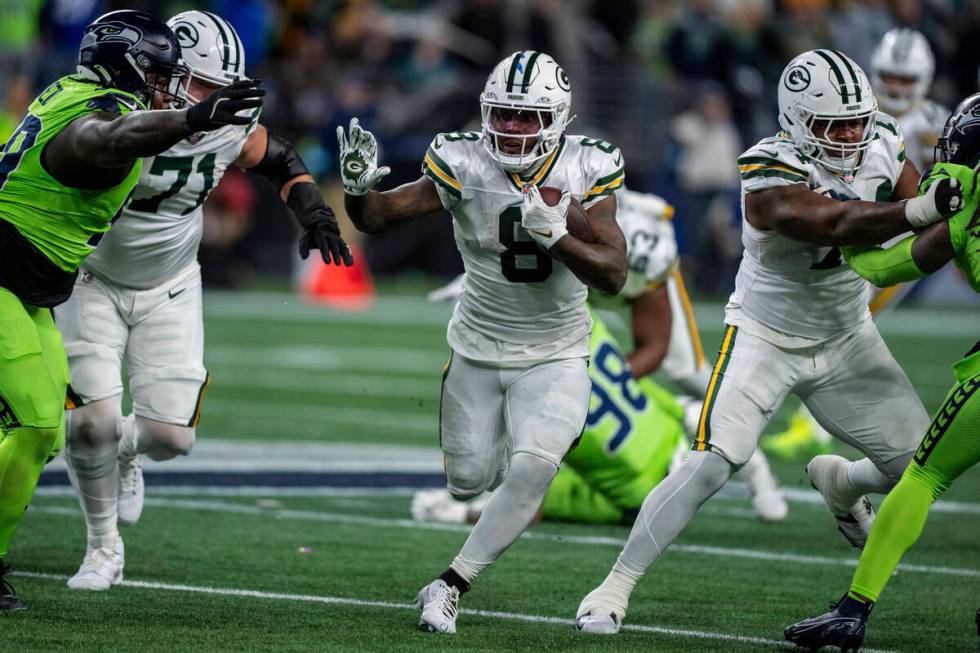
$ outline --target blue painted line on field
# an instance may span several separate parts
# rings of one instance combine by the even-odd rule
[[[144,470],[144,481],[147,487],[200,485],[214,487],[252,486],[257,487],[335,487],[340,488],[431,487],[446,487],[446,476],[442,473],[377,472],[337,472],[215,471],[153,472]],[[42,473],[38,486],[69,486],[67,471],[53,470]]]

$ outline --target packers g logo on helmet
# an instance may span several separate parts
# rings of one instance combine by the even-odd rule
[[[785,87],[794,92],[800,92],[809,87],[811,80],[810,74],[808,70],[802,66],[793,66],[787,73],[784,80]]]
[[[200,38],[199,32],[195,26],[188,22],[181,22],[171,26],[182,48],[192,48],[199,42]]]

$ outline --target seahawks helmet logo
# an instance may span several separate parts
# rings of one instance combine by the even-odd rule
[[[184,48],[192,48],[199,42],[200,36],[196,27],[192,24],[188,22],[179,22],[172,28],[175,34],[181,47]]]
[[[809,71],[802,66],[793,66],[787,73],[784,82],[787,89],[794,92],[800,92],[806,89],[810,85],[811,79]]]
[[[142,40],[143,36],[142,32],[137,28],[117,22],[111,22],[95,25],[83,40],[82,48],[97,43],[119,42],[134,45],[138,43]],[[85,41],[90,41],[86,45]]]
[[[570,91],[570,81],[566,72],[562,69],[559,66],[556,70],[556,78],[558,85],[563,91],[568,92]]]

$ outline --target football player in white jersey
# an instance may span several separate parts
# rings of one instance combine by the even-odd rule
[[[331,210],[325,206],[320,191],[291,145],[257,123],[257,114],[248,126],[230,126],[205,134],[196,134],[159,155],[145,160],[138,186],[121,219],[86,261],[70,301],[59,307],[55,316],[65,342],[71,373],[68,403],[66,458],[86,520],[88,536],[84,561],[67,585],[73,589],[105,590],[122,580],[125,550],[116,524],[131,525],[139,519],[143,502],[143,482],[139,459],[142,453],[159,462],[190,452],[210,376],[203,365],[203,330],[200,268],[196,260],[202,227],[202,204],[229,165],[237,165],[268,178],[277,188],[303,228],[299,252],[305,257],[313,247],[320,250],[325,262],[350,263],[350,255]],[[167,21],[182,46],[182,55],[191,73],[180,95],[188,103],[196,103],[213,91],[244,77],[244,50],[230,23],[209,12],[187,11]],[[123,417],[121,367],[125,356],[134,413]]]
[[[466,269],[464,287],[448,327],[447,339],[453,353],[445,369],[440,410],[440,444],[444,454],[449,491],[460,500],[497,488],[460,552],[446,571],[419,592],[420,627],[436,632],[455,633],[459,595],[516,540],[532,520],[561,462],[585,425],[590,398],[587,362],[591,321],[586,305],[589,286],[611,294],[621,290],[627,275],[626,244],[616,221],[616,194],[624,182],[624,160],[618,148],[602,140],[565,133],[572,115],[569,77],[549,55],[520,50],[495,66],[480,97],[483,132],[438,134],[425,154],[420,179],[386,192],[371,190],[389,169],[377,167],[376,140],[352,119],[349,134],[338,128],[346,210],[360,230],[377,234],[446,208],[452,216],[456,242]],[[572,197],[585,208],[595,242],[585,242],[568,233],[566,218]],[[546,205],[538,188],[547,186],[563,191],[556,206]]]
[[[926,97],[932,82],[934,70],[934,58],[927,39],[917,31],[906,28],[895,28],[886,33],[873,52],[871,59],[871,83],[881,109],[897,121],[906,143],[906,155],[920,173],[934,164],[934,150],[950,110]],[[788,458],[796,451],[829,451],[832,436],[817,423],[804,407],[791,420],[791,426],[786,432],[764,439],[764,447],[771,453],[785,452]],[[897,306],[914,288],[915,283],[905,283],[885,288],[871,287],[871,298],[869,304],[872,316],[876,318]]]
[[[822,494],[846,539],[859,548],[865,543],[875,513],[864,494],[887,491],[895,484],[916,448],[916,433],[930,421],[910,382],[888,350],[869,316],[867,284],[846,265],[839,253],[839,245],[881,243],[899,234],[952,216],[963,202],[960,185],[952,182],[916,198],[918,172],[906,158],[900,129],[892,118],[879,112],[867,76],[853,60],[833,50],[812,50],[794,58],[784,70],[779,83],[779,122],[783,132],[759,142],[739,158],[742,192],[744,254],[726,312],[727,328],[709,385],[693,452],[647,496],[624,548],[606,579],[582,600],[576,616],[579,629],[599,633],[618,633],[635,583],[684,528],[697,511],[751,455],[769,418],[791,392],[799,396],[825,428],[869,457],[855,462],[829,455],[814,458],[806,468],[812,484]]]

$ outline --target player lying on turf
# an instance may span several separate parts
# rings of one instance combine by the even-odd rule
[[[72,589],[105,590],[123,580],[124,546],[116,524],[134,525],[141,515],[144,492],[140,455],[161,461],[190,453],[210,377],[203,365],[203,324],[200,268],[196,259],[202,231],[204,201],[231,164],[246,168],[271,180],[303,228],[299,253],[305,258],[311,248],[319,248],[325,262],[350,263],[350,255],[331,210],[324,203],[319,189],[291,144],[258,123],[259,108],[250,113],[247,125],[229,125],[210,133],[195,133],[144,163],[137,187],[120,221],[83,265],[72,297],[55,312],[71,368],[66,457],[86,520],[87,544],[83,563],[67,584]],[[243,45],[231,24],[213,13],[190,11],[173,16],[167,23],[181,44],[183,61],[189,72],[177,93],[187,104],[198,105],[213,93],[245,78]],[[123,418],[121,367],[125,357],[134,412]]]
[[[905,158],[901,131],[893,119],[879,111],[864,72],[849,58],[832,50],[813,50],[789,62],[779,81],[779,135],[762,140],[740,157],[745,251],[726,311],[726,329],[701,416],[694,452],[646,498],[625,546],[606,579],[583,599],[576,614],[579,629],[600,633],[618,633],[634,585],[691,520],[696,512],[752,454],[769,419],[790,393],[797,394],[826,429],[868,456],[854,463],[837,456],[817,456],[806,468],[811,482],[822,495],[843,534],[855,547],[863,547],[875,515],[865,493],[890,491],[914,452],[917,430],[924,430],[929,418],[909,381],[882,341],[867,309],[867,283],[842,261],[839,246],[878,244],[902,233],[951,217],[963,203],[958,182],[942,179],[916,198],[918,172]]]
[[[565,458],[544,499],[540,513],[542,519],[631,525],[645,496],[689,448],[684,426],[686,413],[691,415],[695,424],[700,402],[680,402],[669,392],[648,378],[632,379],[629,365],[617,341],[593,311],[589,375],[592,385],[591,402],[585,428],[577,445]],[[468,502],[455,500],[446,488],[417,491],[412,502],[412,514],[416,520],[474,524],[491,495],[487,493]]]
[[[899,482],[883,502],[848,591],[830,612],[789,626],[785,632],[786,639],[814,650],[831,644],[855,652],[861,647],[869,614],[905,552],[915,544],[925,524],[930,507],[960,475],[980,461],[980,341],[953,368],[955,382]],[[958,179],[965,189],[965,207],[948,222],[941,222],[888,248],[845,248],[842,252],[853,270],[879,287],[916,280],[940,269],[951,259],[964,274],[975,291],[980,292],[980,197],[977,168],[980,163],[980,93],[964,100],[948,119],[937,148],[937,163],[922,182],[920,192],[925,193],[946,179]]]
[[[376,140],[353,119],[348,134],[338,128],[346,209],[358,229],[371,233],[392,229],[446,208],[452,214],[455,239],[468,274],[446,335],[453,354],[444,372],[439,435],[450,490],[455,498],[467,499],[497,488],[452,565],[417,594],[421,628],[444,633],[455,633],[459,595],[517,539],[533,519],[560,464],[585,424],[591,394],[587,366],[591,321],[586,304],[588,286],[610,294],[620,291],[627,277],[626,245],[616,221],[616,193],[624,182],[624,160],[618,148],[601,140],[565,133],[572,115],[569,77],[549,55],[531,50],[513,53],[493,68],[481,96],[483,132],[438,134],[425,154],[422,178],[383,193],[371,190],[389,170],[376,167]],[[544,200],[541,187],[559,188],[550,202]]]
[[[934,148],[950,111],[927,98],[934,71],[934,57],[928,42],[920,32],[905,28],[895,28],[886,33],[873,52],[871,59],[871,82],[881,108],[897,121],[905,140],[907,157],[918,170],[926,170],[934,161]],[[830,453],[832,435],[821,427],[805,407],[801,407],[791,418],[789,427],[785,432],[762,438],[762,447],[768,454],[787,459],[807,459],[821,453]],[[873,287],[869,307],[874,319],[887,313],[901,302],[915,286],[914,282],[881,288]]]
[[[59,451],[64,440],[64,409],[69,370],[61,338],[50,311],[69,297],[80,266],[120,214],[139,179],[141,157],[156,155],[192,134],[250,122],[236,112],[260,108],[263,91],[255,81],[245,80],[224,88],[196,106],[181,111],[143,111],[149,107],[160,109],[173,100],[184,75],[177,38],[165,23],[142,11],[117,11],[101,17],[85,28],[80,46],[78,72],[55,81],[32,104],[0,156],[0,431],[0,611],[25,609],[3,577],[8,569],[2,560],[33,493],[45,461]]]

